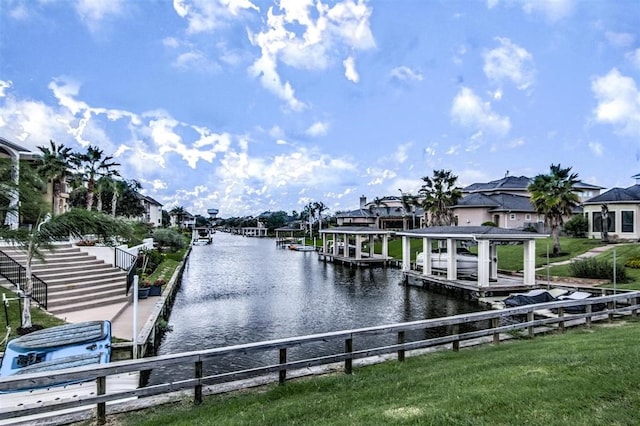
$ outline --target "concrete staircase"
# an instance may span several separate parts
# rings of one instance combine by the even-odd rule
[[[57,316],[61,316],[65,313],[105,306],[106,305],[127,303],[128,298],[125,294],[126,288],[126,272],[112,266],[68,244],[56,246],[55,250],[43,252],[46,262],[34,258],[32,264],[33,273],[46,283],[48,287],[48,294],[47,311]],[[25,254],[19,250],[8,247],[0,247],[2,251],[24,266],[26,258]]]

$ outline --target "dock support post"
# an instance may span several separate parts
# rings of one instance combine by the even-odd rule
[[[585,318],[587,328],[591,328],[592,324],[592,305],[590,304],[588,305],[586,305],[586,315],[587,313],[586,320]]]
[[[347,357],[345,360],[345,373],[348,374],[352,374],[352,361],[351,354],[353,351],[353,340],[352,338],[348,338],[346,339],[345,340],[345,355],[346,353]]]
[[[398,332],[397,343],[400,344],[404,344],[405,342],[405,333],[404,331],[400,331]],[[403,349],[399,349],[397,353],[398,359],[399,362],[403,362],[405,359],[405,350]]]
[[[287,352],[286,348],[281,348],[279,351],[279,363],[284,365],[287,361]],[[282,367],[279,371],[279,384],[284,384],[286,380],[286,368]]]
[[[202,383],[199,381],[197,385],[195,386],[194,391],[194,404],[202,404]],[[199,360],[195,362],[195,374],[194,374],[196,379],[201,379],[203,376],[203,362]]]
[[[459,350],[460,345],[460,341],[461,340],[457,339],[452,342],[452,349],[454,352],[458,352]],[[454,324],[452,330],[452,334],[457,336],[459,333],[459,326],[458,324]]]
[[[534,313],[535,312],[531,311],[527,313],[527,322],[531,324],[533,324],[534,318]],[[529,325],[527,328],[528,332],[528,336],[532,338],[533,336],[534,338],[534,329],[533,325]]]
[[[491,323],[492,321],[492,328],[494,329],[493,338],[493,343],[495,344],[499,344],[500,342],[499,333],[497,330],[497,329],[499,326],[499,318],[492,318]]]
[[[631,312],[631,317],[635,319],[636,318],[638,317],[638,310],[637,308],[633,308]],[[633,297],[632,299],[631,297],[630,303],[634,306],[636,306],[638,303],[638,299],[637,297]]]
[[[558,324],[558,329],[560,333],[564,333],[565,329],[565,325],[564,321],[560,321]],[[563,317],[564,319],[564,309],[563,307],[559,307],[558,310],[558,317],[562,319]]]
[[[102,425],[106,424],[106,402],[101,402],[97,404],[97,424]],[[106,376],[101,376],[96,379],[97,395],[104,395],[106,392]]]

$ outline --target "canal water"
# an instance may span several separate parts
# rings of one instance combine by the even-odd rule
[[[481,310],[476,304],[461,299],[434,293],[418,287],[402,285],[402,272],[394,268],[371,268],[359,269],[321,262],[316,252],[299,252],[277,247],[273,239],[244,237],[223,233],[215,233],[212,245],[194,246],[189,257],[169,321],[172,331],[165,335],[158,350],[158,355],[177,353],[289,337],[447,316]],[[260,355],[250,355],[218,360],[214,365],[206,366],[206,373],[227,371],[233,368],[245,368],[277,362],[277,355],[264,354],[265,359],[260,359]],[[161,382],[170,377],[175,381],[179,376],[193,377],[193,366],[185,366],[184,372],[157,370],[151,375],[150,383]],[[306,346],[290,353],[290,359],[321,355],[327,348]]]

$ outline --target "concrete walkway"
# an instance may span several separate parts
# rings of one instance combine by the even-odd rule
[[[121,304],[106,305],[102,307],[67,313],[60,317],[68,322],[74,323],[79,322],[97,320],[107,320],[111,321],[113,336],[130,342],[133,338],[134,309],[133,302]],[[160,297],[150,297],[138,300],[137,317],[137,323],[138,335],[149,319],[156,306],[163,299]]]
[[[550,262],[549,266],[554,266],[570,264],[571,262],[583,260],[594,257],[602,253],[619,246],[623,245],[625,244],[608,244],[608,245],[596,247],[589,250],[573,258],[567,260],[556,262]],[[547,265],[543,266],[535,269],[540,270],[546,269]]]

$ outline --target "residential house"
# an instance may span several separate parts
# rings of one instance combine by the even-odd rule
[[[13,165],[13,174],[12,178],[17,182],[19,175],[20,163],[25,161],[32,162],[38,161],[40,154],[31,152],[27,149],[4,138],[0,137],[0,159],[10,159]],[[20,220],[15,212],[15,208],[8,208],[11,206],[17,206],[18,200],[18,193],[5,194],[4,204],[0,206],[0,225],[8,226],[15,230],[20,224]],[[65,188],[60,189],[59,211],[63,212],[67,210],[67,203],[68,195]],[[45,191],[43,191],[43,201],[50,204],[52,203],[53,189],[53,184],[49,183]]]
[[[457,225],[472,226],[479,226],[486,222],[492,222],[496,225],[503,228],[520,229],[528,227],[534,227],[543,232],[544,217],[537,213],[530,201],[530,194],[527,189],[533,178],[522,176],[505,176],[504,178],[484,183],[475,183],[462,189],[463,196],[456,206],[452,206]],[[595,185],[579,182],[576,186],[577,192],[581,202],[598,194],[603,188]],[[575,213],[582,212],[579,208]]]
[[[640,174],[631,177],[636,179],[636,183],[626,188],[613,188],[584,202],[584,214],[588,221],[589,226],[587,236],[590,238],[601,238],[603,221],[602,208],[604,205],[608,211],[607,217],[608,233],[609,238],[613,240],[636,240],[640,239],[640,224],[639,220],[640,212]]]
[[[387,196],[368,202],[364,195],[360,197],[360,205],[359,209],[346,212],[340,212],[335,214],[338,226],[361,226],[378,227],[381,229],[413,229],[421,226],[424,214],[421,208],[414,206],[403,206],[402,197],[398,196]]]
[[[140,201],[144,209],[144,212],[141,219],[142,221],[151,225],[155,227],[162,227],[162,207],[163,205],[151,197],[138,193],[136,193],[136,196]]]
[[[170,226],[178,226],[182,228],[186,228],[193,229],[195,226],[195,216],[186,211],[179,217],[174,213],[170,213]]]

